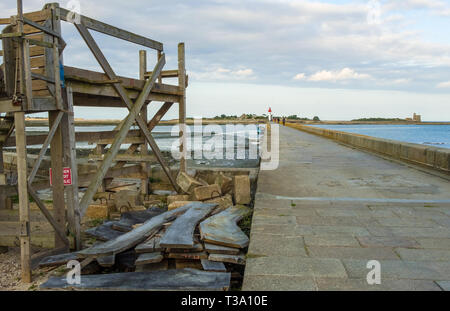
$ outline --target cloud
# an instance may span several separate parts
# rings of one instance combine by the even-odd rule
[[[198,71],[193,71],[189,72],[190,76],[194,79],[198,81],[230,81],[243,80],[254,79],[254,71],[249,68],[237,69],[233,70],[226,68],[220,67],[212,68],[197,72]]]
[[[363,74],[355,72],[353,69],[347,68],[337,71],[330,71],[324,70],[317,72],[309,77],[307,81],[320,82],[324,81],[329,82],[333,82],[351,80],[360,80],[369,79],[372,77],[368,74]]]
[[[442,82],[440,83],[435,87],[440,88],[450,88],[450,81],[446,81],[448,82]]]
[[[306,79],[306,75],[304,73],[300,73],[296,75],[295,75],[293,79],[296,80],[302,80]]]

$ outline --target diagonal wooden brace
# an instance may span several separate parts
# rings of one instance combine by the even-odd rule
[[[86,27],[82,24],[75,24],[75,26],[95,57],[107,76],[111,80],[119,80],[98,46]],[[146,140],[147,140],[157,159],[175,190],[179,191],[177,184],[163,158],[161,152],[147,127],[146,122],[137,114],[135,119]],[[113,86],[116,91],[131,112],[133,104],[125,89],[121,83],[114,83]],[[161,73],[153,71],[152,77]]]
[[[155,74],[150,78],[146,82],[141,93],[140,94],[135,103],[130,109],[130,113],[125,120],[116,136],[114,141],[107,153],[101,165],[80,202],[80,218],[82,219],[87,209],[88,205],[91,201],[102,181],[120,149],[121,145],[125,139],[129,130],[141,111],[146,99],[149,95],[152,88],[160,72],[165,64],[165,57],[162,57],[156,65],[154,70]],[[77,25],[77,27],[81,25]]]

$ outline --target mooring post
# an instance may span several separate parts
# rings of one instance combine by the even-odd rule
[[[179,97],[179,119],[180,151],[181,155],[180,160],[180,172],[186,172],[186,136],[185,138],[186,130],[186,82],[185,59],[185,47],[184,43],[178,43],[178,80],[180,92],[183,93]]]

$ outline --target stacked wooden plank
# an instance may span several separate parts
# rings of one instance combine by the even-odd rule
[[[240,219],[249,213],[250,209],[244,206],[233,206],[224,210],[216,204],[197,202],[192,202],[171,211],[152,209],[143,212],[133,212],[123,215],[119,221],[110,221],[87,232],[103,241],[76,253],[48,257],[41,262],[41,266],[61,265],[75,258],[80,261],[82,266],[84,262],[98,267],[104,273],[84,276],[82,285],[70,287],[89,289],[139,289],[143,290],[166,289],[229,289],[233,265],[245,265],[245,257],[241,249],[248,247],[248,238],[237,225]],[[41,287],[47,288],[67,288],[65,278],[53,277]]]

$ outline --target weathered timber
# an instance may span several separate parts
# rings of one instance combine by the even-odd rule
[[[225,272],[227,271],[225,265],[221,262],[212,261],[205,259],[201,259],[201,263],[204,270],[206,271]]]
[[[90,236],[102,241],[108,241],[116,238],[124,234],[125,233],[117,230],[114,230],[112,227],[114,223],[113,221],[108,221],[101,225],[96,227],[85,230],[85,233],[89,235]]]
[[[168,229],[164,235],[161,239],[160,243],[161,247],[174,248],[193,248],[195,242],[193,236],[195,228],[199,222],[207,216],[212,210],[216,205],[214,204],[207,204],[194,202],[174,210],[175,211],[181,208],[189,207],[189,210],[180,217],[176,219]]]
[[[235,255],[239,254],[240,250],[241,249],[236,248],[219,245],[210,244],[208,243],[204,243],[206,251],[211,254],[222,254]]]
[[[165,259],[161,261],[161,262],[149,264],[140,265],[136,266],[135,271],[136,272],[148,272],[160,270],[168,270],[169,266],[169,260],[167,259]]]
[[[136,260],[135,265],[142,265],[146,264],[155,263],[161,262],[164,258],[161,252],[155,252],[153,253],[146,253],[140,254]]]
[[[62,265],[66,264],[71,260],[77,260],[78,257],[76,252],[71,252],[73,253],[67,253],[56,255],[46,257],[42,259],[39,263],[39,267],[53,267]]]
[[[51,277],[48,281],[41,285],[41,288],[61,288],[118,290],[228,290],[231,279],[231,273],[213,272],[209,272],[186,268],[187,269],[181,269],[145,272],[115,273],[111,274],[89,275],[83,276],[83,283],[71,285],[67,283],[66,277]]]
[[[195,253],[170,253],[168,254],[168,258],[175,259],[186,259],[195,260],[206,259],[208,258],[208,254],[205,252],[197,252]]]
[[[160,238],[159,236],[155,236],[153,237],[152,237],[146,241],[138,245],[137,245],[135,249],[136,253],[147,253],[160,252],[165,249],[160,246]]]
[[[114,254],[112,255],[104,256],[96,258],[96,259],[98,263],[101,267],[105,267],[106,268],[114,266],[115,262],[115,256]]]
[[[141,226],[117,237],[100,245],[91,247],[79,252],[82,257],[108,255],[121,252],[131,248],[142,242],[162,227],[165,223],[170,221],[189,210],[192,206],[186,206],[175,210],[166,212],[154,217],[147,221]]]
[[[227,209],[218,214],[211,217],[200,223],[200,230],[201,238],[204,242],[231,247],[242,248],[248,246],[249,240],[245,233],[241,230],[237,224],[240,220],[251,212],[250,208],[238,205]]]
[[[236,255],[216,254],[210,254],[208,258],[211,261],[224,262],[236,264],[245,265],[246,259],[245,261],[245,256],[242,254]]]
[[[84,25],[88,28],[102,33],[108,35],[128,41],[137,44],[161,51],[163,50],[163,44],[154,40],[149,39],[144,37],[130,32],[99,21],[93,19],[79,14],[80,20]],[[67,10],[63,8],[59,8],[60,19],[69,22],[73,21],[67,16],[71,16],[71,11]]]
[[[168,247],[167,252],[172,253],[189,253],[200,252],[204,250],[203,244],[197,241],[195,241],[193,248],[169,248]]]

